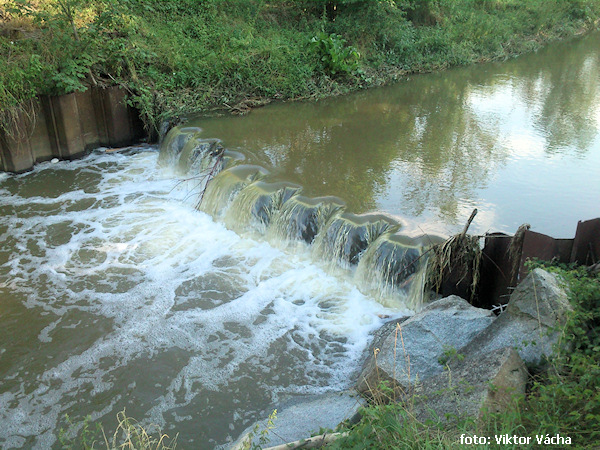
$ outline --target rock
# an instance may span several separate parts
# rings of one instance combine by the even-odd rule
[[[334,429],[342,422],[346,420],[353,420],[364,401],[355,394],[345,391],[343,392],[303,397],[278,406],[275,420],[273,421],[274,427],[268,434],[268,442],[264,446],[268,447],[280,445],[299,440],[308,438],[322,428],[329,429]],[[257,433],[251,434],[257,425],[253,425],[244,431],[238,440],[232,445],[231,450],[242,449],[244,443],[250,439],[252,443],[259,444],[261,433],[266,427],[268,419],[257,421],[259,427]]]
[[[373,333],[372,343],[369,347],[365,348],[363,352],[363,356],[362,360],[366,361],[373,356],[373,349],[379,348],[380,349],[382,348],[385,341],[391,334],[395,334],[395,331],[398,325],[403,323],[407,321],[412,316],[404,316],[397,318],[393,319],[386,322],[379,328]]]
[[[444,372],[426,380],[416,386],[415,391],[414,403],[412,412],[419,421],[424,422],[428,420],[439,421],[452,421],[463,416],[479,420],[487,412],[493,413],[501,411],[517,398],[524,395],[528,376],[527,370],[522,360],[516,351],[510,347],[505,347],[484,355],[472,355],[464,359],[456,358],[450,363]]]
[[[543,367],[545,358],[553,354],[553,346],[557,343],[561,333],[560,329],[565,323],[572,308],[568,300],[567,291],[561,287],[559,281],[556,276],[541,269],[535,269],[520,283],[511,295],[507,308],[488,328],[484,330],[459,352],[468,356],[477,354],[482,355],[503,347],[510,346],[516,349],[528,368]]]
[[[466,301],[456,296],[450,296],[430,304],[417,314],[404,322],[398,329],[398,334],[394,328],[381,343],[376,357],[371,353],[359,378],[357,389],[360,393],[368,394],[378,386],[381,381],[394,381],[393,385],[399,394],[408,393],[416,381],[422,381],[443,372],[443,366],[439,361],[447,354],[451,354],[466,345],[474,337],[491,324],[495,317],[491,311],[475,308]]]
[[[542,269],[534,269],[516,289],[511,296],[506,311],[513,315],[526,315],[531,317],[549,327],[553,327],[558,324],[563,325],[568,318],[570,312],[572,312],[572,308],[568,300],[568,295],[566,290],[560,286],[560,280],[554,275]]]

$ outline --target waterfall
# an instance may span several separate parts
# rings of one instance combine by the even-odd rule
[[[357,265],[356,278],[363,290],[376,293],[387,303],[397,295],[401,295],[406,298],[406,306],[414,310],[419,309],[422,301],[422,293],[424,286],[424,277],[427,261],[424,255],[425,244],[422,238],[411,238],[397,234],[385,233],[369,246]]]
[[[225,224],[230,228],[239,231],[243,231],[248,228],[252,228],[264,234],[271,222],[272,218],[290,198],[302,190],[301,186],[291,184],[286,182],[270,183],[261,180],[257,180],[245,186],[234,199],[225,216]]]
[[[324,257],[330,256],[344,266],[357,264],[365,251],[380,235],[387,231],[397,231],[401,226],[383,215],[373,214],[357,215],[346,212],[338,216],[332,217],[323,232],[318,235],[315,243],[316,251]]]
[[[344,202],[338,198],[332,197],[325,197],[311,198],[300,195],[295,195],[283,204],[274,220],[270,232],[281,239],[300,240],[305,242],[310,245],[332,216],[340,212],[344,209]]]
[[[427,265],[427,247],[433,244],[429,236],[409,237],[401,234],[402,224],[393,218],[382,214],[373,213],[357,215],[347,211],[343,200],[336,197],[309,197],[302,194],[303,187],[286,181],[271,181],[269,169],[258,165],[246,164],[243,152],[223,148],[220,140],[203,138],[200,128],[180,126],[170,130],[161,144],[159,163],[173,168],[182,176],[195,181],[192,190],[200,209],[238,233],[253,232],[281,242],[301,242],[309,245],[314,256],[332,267],[348,271],[360,289],[373,295],[383,305],[395,307],[407,307],[416,311],[422,307],[425,272]]]
[[[200,209],[217,219],[223,219],[226,212],[235,198],[243,189],[254,181],[264,178],[268,174],[267,170],[259,166],[249,165],[238,165],[223,170],[217,175],[210,182],[206,187],[206,191]]]
[[[193,138],[199,138],[202,129],[195,127],[173,127],[167,134],[162,141],[160,147],[159,164],[168,167],[173,166],[178,163],[180,154],[188,141]]]
[[[198,174],[202,173],[212,165],[214,157],[218,155],[223,149],[218,139],[211,139],[205,140],[197,137],[191,137],[184,145],[178,159],[178,170],[184,174]]]

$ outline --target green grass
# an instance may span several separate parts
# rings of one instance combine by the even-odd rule
[[[475,448],[539,448],[545,447],[537,444],[536,436],[551,437],[558,435],[570,438],[572,445],[554,445],[553,448],[600,448],[600,279],[597,274],[589,273],[584,267],[554,266],[545,269],[559,274],[568,286],[570,299],[574,309],[565,329],[562,342],[551,362],[551,370],[532,378],[525,398],[516,400],[514,404],[501,413],[488,415],[479,421],[468,419],[462,420],[450,427],[435,422],[421,423],[412,414],[410,401],[403,403],[380,401],[373,404],[363,410],[363,417],[358,424],[350,428],[347,436],[336,441],[330,448],[378,448],[385,449],[474,448],[461,442],[461,435],[491,437],[491,444],[480,445]],[[515,444],[497,445],[494,437],[503,435],[531,437],[531,445],[525,446]],[[388,392],[391,397],[393,392],[383,386],[383,393]]]
[[[599,0],[290,0],[286,1],[244,0],[0,0],[0,58],[8,63],[0,67],[0,113],[5,120],[23,109],[24,102],[39,94],[59,94],[82,90],[93,84],[121,85],[130,92],[130,101],[140,109],[148,126],[152,129],[166,117],[223,109],[243,111],[246,107],[274,99],[300,99],[325,97],[390,82],[407,73],[437,70],[457,65],[506,58],[535,49],[547,41],[570,36],[594,27],[600,12]]]
[[[65,416],[67,429],[61,428],[59,436],[60,448],[67,450],[81,449],[86,450],[100,449],[109,450],[174,450],[176,446],[177,436],[172,439],[161,431],[157,426],[144,427],[134,419],[127,416],[125,410],[117,414],[117,425],[114,433],[107,436],[103,426],[99,423],[93,423],[89,417],[79,424],[72,422],[69,416]]]

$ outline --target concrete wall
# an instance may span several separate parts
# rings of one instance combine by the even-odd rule
[[[108,88],[91,88],[84,92],[80,92],[54,97],[41,97],[34,103],[32,119],[25,116],[18,118],[18,130],[7,135],[0,132],[0,171],[21,172],[31,169],[36,162],[57,158],[62,159],[74,159],[99,146],[117,147],[130,145],[139,141],[145,136],[143,125],[136,111],[125,104],[125,92],[117,87]]]

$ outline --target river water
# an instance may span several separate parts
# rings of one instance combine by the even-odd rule
[[[0,176],[0,406],[0,448],[58,448],[59,428],[66,427],[65,413],[78,425],[86,415],[114,430],[116,413],[122,410],[146,424],[159,424],[185,448],[212,448],[231,439],[281,400],[351,387],[371,332],[385,321],[379,317],[407,315],[416,304],[408,289],[385,289],[365,283],[370,249],[397,236],[414,236],[424,233],[450,234],[460,230],[474,206],[480,209],[472,231],[513,231],[523,222],[531,223],[532,229],[559,237],[572,237],[577,220],[600,216],[600,34],[557,45],[515,60],[414,77],[394,86],[316,103],[276,104],[247,115],[190,122],[197,138],[220,138],[233,171],[219,173],[198,212],[198,178],[169,161],[173,155],[150,146],[125,154],[97,151],[81,161],[39,164],[30,174]],[[380,229],[365,253],[328,256],[327,228],[314,238],[291,239],[270,210],[269,223],[242,214],[245,200],[273,188],[302,189],[300,205],[312,205],[316,196],[332,196],[318,204],[345,205],[346,214],[330,217],[363,223],[349,213],[384,212],[385,216],[370,216],[369,223],[394,223],[391,229]],[[257,174],[234,200],[217,190],[250,166]],[[418,249],[417,241],[399,239],[406,248]],[[282,205],[281,193],[279,218],[292,216]]]
[[[508,61],[455,69],[439,73],[415,76],[396,85],[315,103],[279,104],[253,111],[248,117],[222,118],[197,122],[207,137],[219,137],[228,148],[242,148],[253,153],[259,164],[275,166],[278,177],[301,184],[310,195],[336,195],[344,199],[353,212],[382,210],[397,216],[407,223],[406,231],[417,233],[423,231],[451,235],[461,230],[475,206],[480,211],[471,228],[472,232],[500,231],[512,234],[522,223],[530,223],[533,230],[560,238],[573,238],[578,220],[586,220],[600,216],[600,35],[596,33],[579,40],[551,45],[534,54]]]

